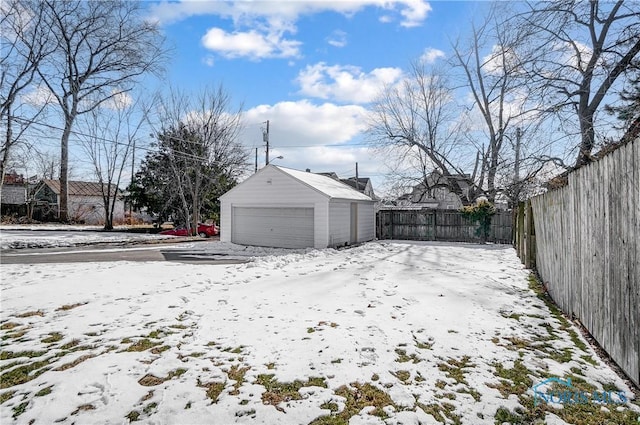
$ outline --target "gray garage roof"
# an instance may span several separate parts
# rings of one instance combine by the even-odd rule
[[[330,177],[309,172],[302,171],[271,165],[268,167],[273,167],[314,189],[324,194],[330,198],[373,201],[371,198],[343,183]]]

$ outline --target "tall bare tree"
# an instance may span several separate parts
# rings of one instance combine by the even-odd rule
[[[526,64],[528,81],[536,88],[542,103],[555,114],[568,112],[576,126],[579,150],[576,160],[576,167],[589,162],[592,150],[596,144],[597,113],[604,108],[608,96],[618,90],[629,66],[640,53],[640,7],[638,1],[586,1],[562,0],[561,1],[528,3],[528,10],[517,17],[517,25],[529,27],[531,35],[530,57]]]
[[[408,76],[398,85],[387,86],[373,104],[371,117],[367,130],[369,139],[377,146],[388,152],[393,157],[400,158],[405,168],[409,164],[413,164],[412,173],[419,172],[421,181],[426,183],[428,174],[435,169],[441,174],[442,179],[438,179],[438,184],[446,185],[462,199],[472,199],[479,188],[475,183],[475,175],[471,176],[465,175],[464,169],[474,164],[466,164],[464,159],[470,153],[463,144],[463,136],[460,125],[459,110],[454,102],[453,91],[444,72],[428,67],[424,62],[412,62]],[[477,153],[472,150],[472,156]],[[465,189],[471,187],[470,192]]]
[[[527,117],[531,118],[535,107],[529,104],[527,91],[522,77],[523,73],[521,62],[517,52],[524,39],[524,33],[518,28],[510,25],[509,21],[502,19],[499,7],[493,7],[480,23],[471,23],[469,40],[463,42],[459,40],[454,43],[451,64],[462,72],[462,87],[469,90],[472,99],[471,114],[478,116],[481,129],[477,132],[481,140],[474,141],[478,145],[487,145],[483,150],[486,160],[482,166],[486,175],[487,198],[493,203],[499,190],[500,172],[504,169],[507,151],[511,150],[510,140],[516,138],[517,129]],[[520,144],[518,145],[516,156],[519,163]]]
[[[42,110],[42,108],[33,110],[20,102],[20,95],[25,93],[33,84],[37,76],[36,71],[42,60],[49,54],[54,47],[50,42],[50,33],[44,23],[44,10],[39,2],[24,0],[7,0],[0,3],[0,43],[3,47],[0,51],[0,126],[4,131],[0,146],[0,189],[4,180],[5,168],[9,159],[12,148],[20,142],[23,135]]]
[[[168,96],[161,100],[157,120],[160,124],[155,131],[161,153],[161,161],[167,165],[170,171],[170,181],[181,206],[183,216],[187,226],[195,230],[198,226],[204,193],[213,193],[218,196],[228,189],[227,182],[235,182],[245,170],[248,164],[248,155],[239,143],[238,136],[242,126],[242,106],[234,108],[231,97],[221,85],[215,89],[205,88],[196,95],[191,95],[173,89]]]
[[[122,198],[119,189],[123,174],[135,148],[136,143],[140,143],[147,119],[151,104],[146,104],[140,99],[134,101],[125,96],[113,98],[111,102],[105,103],[82,116],[79,123],[82,128],[82,134],[78,136],[83,147],[91,161],[96,179],[101,184],[104,213],[104,230],[113,230],[115,207],[117,200]]]
[[[67,1],[45,0],[41,4],[44,9],[44,25],[50,32],[55,44],[55,51],[40,62],[37,71],[43,83],[55,98],[64,122],[61,139],[60,194],[60,221],[67,221],[69,140],[77,117],[94,110],[106,102],[131,90],[138,78],[149,72],[158,71],[164,56],[161,35],[156,25],[142,18],[143,6],[140,2],[121,0],[95,1]]]

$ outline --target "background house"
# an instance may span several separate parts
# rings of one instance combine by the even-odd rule
[[[102,189],[107,190],[107,185],[94,182],[68,181],[68,216],[72,221],[95,225],[104,224],[105,214]],[[35,188],[33,194],[34,201],[36,206],[34,210],[34,219],[40,219],[47,218],[47,215],[54,215],[53,219],[58,216],[58,208],[60,196],[60,180],[42,180]],[[119,190],[111,184],[111,193],[117,197],[114,208],[114,223],[124,221],[124,203]]]
[[[470,188],[469,183],[470,175],[464,174],[453,175],[448,177],[443,176],[439,171],[434,171],[426,177],[424,181],[415,186],[410,194],[404,197],[410,206],[418,206],[423,208],[442,209],[452,209],[457,210],[470,203],[474,200],[469,199],[469,192]],[[454,192],[449,179],[454,179],[462,187],[462,197]],[[407,205],[407,202],[402,203]]]
[[[367,241],[375,238],[375,223],[374,200],[333,178],[309,172],[294,170],[272,165],[268,165],[221,197],[221,241],[250,245],[290,248],[303,248],[307,247],[324,248]]]
[[[1,192],[0,193],[0,209],[2,215],[14,215],[25,216],[27,213],[27,184],[23,176],[13,172],[5,174]]]
[[[344,183],[375,200],[377,199],[375,195],[371,181],[371,179],[367,177],[358,177],[356,180],[356,176],[344,179],[339,179]]]

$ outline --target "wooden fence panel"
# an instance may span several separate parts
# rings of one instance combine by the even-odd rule
[[[640,188],[640,142],[635,141],[620,148],[601,159],[570,174],[567,186],[532,199],[536,239],[536,260],[537,270],[553,299],[565,313],[577,318],[635,383],[640,385]],[[519,235],[526,226],[526,221],[517,216],[516,242],[519,255],[525,260],[527,249]],[[526,207],[518,209],[526,217]]]
[[[378,239],[385,239],[440,241],[479,242],[483,239],[475,233],[479,225],[462,216],[462,212],[455,210],[434,210],[425,209],[421,210],[380,210],[377,215]],[[511,212],[499,211],[492,218],[492,223],[487,241],[499,243],[512,243],[512,228],[513,218]]]

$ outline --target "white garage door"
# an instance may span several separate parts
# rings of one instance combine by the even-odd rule
[[[289,248],[302,248],[314,246],[314,208],[261,208],[233,207],[232,216],[232,242],[244,245],[250,245]]]

